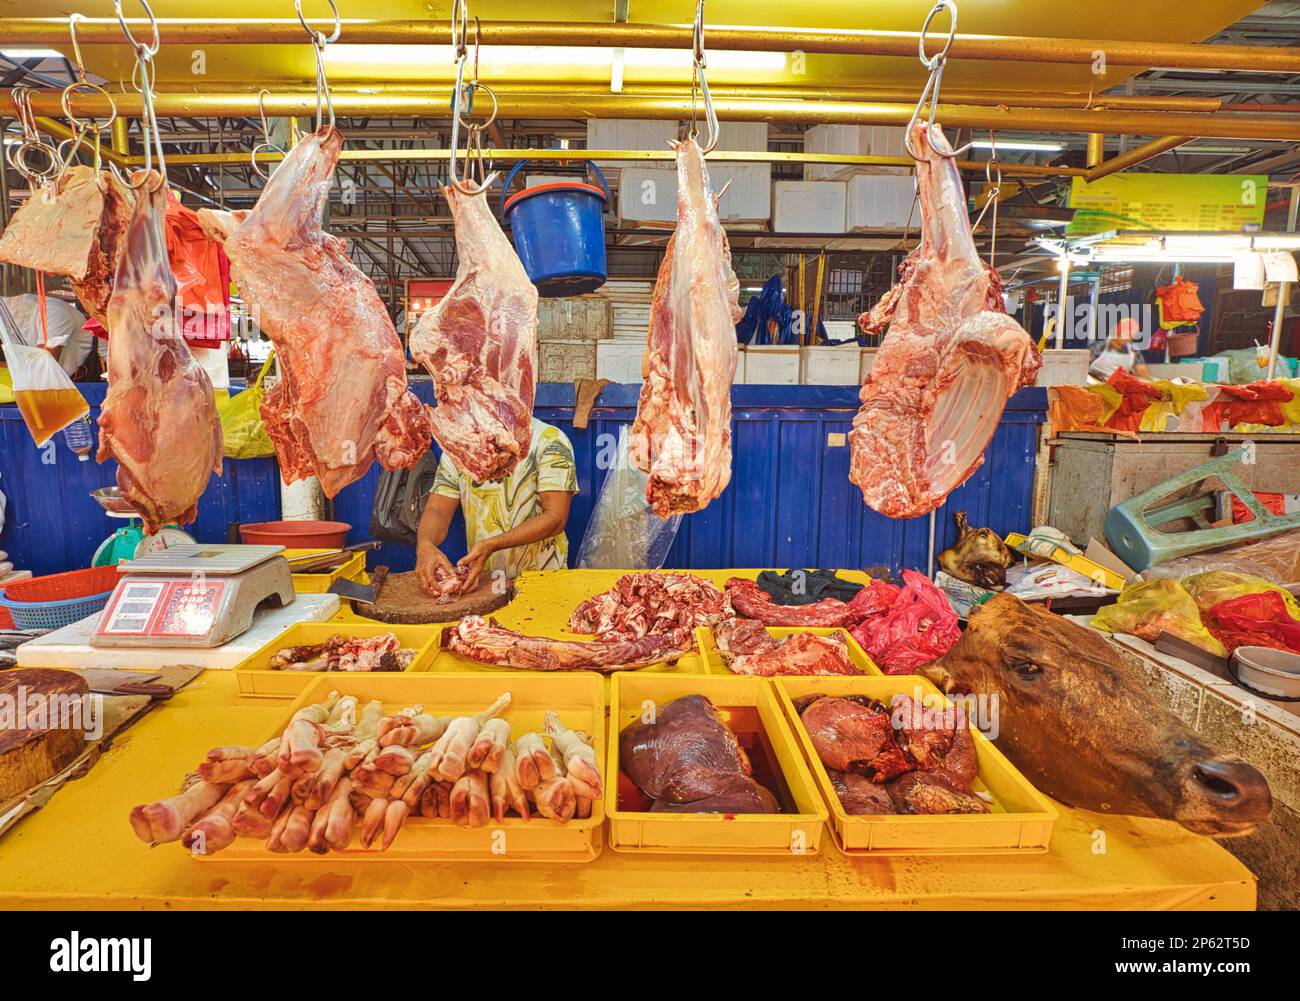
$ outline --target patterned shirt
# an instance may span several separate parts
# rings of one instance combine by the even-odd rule
[[[431,492],[446,497],[458,499],[465,519],[468,548],[472,549],[478,542],[510,530],[542,512],[539,492],[552,491],[578,492],[576,466],[571,442],[560,429],[533,418],[530,450],[508,477],[496,482],[478,483],[461,472],[446,452],[442,454]],[[568,542],[563,531],[552,537],[492,554],[484,563],[483,574],[490,574],[499,570],[512,578],[525,571],[567,568]]]

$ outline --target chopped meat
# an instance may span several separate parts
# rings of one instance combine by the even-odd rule
[[[221,473],[223,441],[211,381],[176,330],[176,287],[169,264],[164,230],[165,184],[152,172],[135,195],[135,205],[116,272],[108,313],[111,346],[108,365],[109,386],[99,418],[100,440],[97,461],[113,458],[118,464],[116,479],[123,497],[140,516],[151,534],[168,523],[186,523],[196,518],[198,502],[213,472]]]
[[[821,760],[826,767],[839,771],[855,771],[881,783],[914,768],[895,741],[893,725],[887,708],[880,704],[833,697],[820,697],[802,710],[801,719]]]
[[[699,695],[689,695],[659,707],[652,722],[629,724],[620,735],[619,753],[622,769],[637,788],[654,800],[651,812],[779,813],[774,795],[752,778],[752,769],[734,734],[728,729],[711,700]]]
[[[272,670],[365,672],[394,672],[406,670],[416,655],[415,649],[404,648],[395,634],[390,632],[372,637],[351,637],[341,634],[335,634],[321,644],[303,645],[283,648],[271,657],[270,666]]]
[[[863,673],[848,659],[846,639],[842,633],[825,636],[808,633],[799,633],[780,639],[773,638],[761,622],[733,618],[714,625],[714,634],[720,651],[730,670],[736,674],[770,677],[777,675],[859,675]]]
[[[466,616],[444,634],[444,641],[449,649],[473,660],[524,669],[545,671],[588,670],[607,672],[629,670],[675,659],[691,648],[691,644],[684,643],[675,636],[651,634],[635,640],[564,641],[528,635],[501,627],[478,616]]]
[[[752,580],[731,577],[726,584],[726,594],[732,608],[739,614],[772,626],[802,626],[825,627],[851,626],[859,620],[849,603],[833,598],[825,598],[811,604],[792,606],[778,604]]]
[[[943,136],[920,122],[912,135],[923,156],[916,163],[922,220],[922,241],[898,291],[890,295],[891,323],[860,395],[862,405],[850,431],[852,481],[860,487],[866,504],[892,518],[911,518],[931,512],[978,468],[1008,398],[1019,386],[1031,384],[1041,363],[1028,333],[1013,319],[989,307],[992,285],[988,269],[977,255],[971,233],[960,176]]]
[[[282,379],[267,392],[260,409],[286,483],[316,475],[329,498],[365,474],[376,458],[387,469],[410,468],[428,448],[430,433],[426,409],[408,389],[404,354],[400,339],[373,283],[350,261],[345,242],[319,229],[343,141],[342,134],[331,128],[305,137],[278,166],[253,209],[246,214],[199,210],[200,223],[210,238],[223,239],[233,278],[261,327],[275,345]]]
[[[530,450],[534,383],[533,357],[537,323],[537,292],[496,219],[485,194],[467,195],[449,186],[443,189],[453,216],[458,264],[455,281],[445,297],[421,317],[410,337],[411,355],[428,369],[434,381],[437,405],[432,412],[433,434],[444,451],[449,452],[459,468],[481,483],[506,477]]]
[[[651,508],[660,518],[701,510],[727,486],[731,473],[731,389],[738,357],[735,324],[739,318],[738,283],[732,269],[729,245],[719,219],[702,151],[693,139],[677,144],[678,210],[676,227],[659,270],[653,295],[646,350],[642,366],[644,380],[629,444],[629,458],[637,468],[649,474],[645,495]]]
[[[724,595],[715,585],[692,574],[641,572],[622,575],[611,589],[595,595],[578,605],[571,614],[568,625],[573,632],[613,639],[638,639],[650,634],[679,635],[688,642],[692,630],[724,614]]]

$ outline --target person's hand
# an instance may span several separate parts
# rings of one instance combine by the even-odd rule
[[[422,589],[429,595],[435,595],[439,593],[438,584],[440,580],[449,575],[455,575],[455,568],[438,547],[431,547],[418,555],[416,568],[417,578]]]
[[[471,592],[477,585],[485,560],[496,550],[490,540],[479,541],[457,564],[458,569],[466,572],[466,576],[463,586],[463,593]]]

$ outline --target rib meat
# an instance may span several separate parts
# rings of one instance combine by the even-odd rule
[[[444,451],[449,452],[459,468],[481,483],[506,477],[529,451],[535,383],[533,360],[536,337],[538,294],[492,211],[486,195],[465,195],[451,186],[444,189],[454,221],[458,262],[456,279],[446,296],[419,320],[410,338],[411,355],[429,370],[435,385],[437,406],[431,411],[433,434]]]
[[[851,480],[861,488],[865,502],[884,515],[903,519],[931,512],[978,468],[1008,398],[1022,385],[1031,384],[1041,363],[1028,334],[1011,317],[989,308],[992,285],[988,269],[975,252],[959,173],[953,161],[941,154],[952,152],[939,130],[918,122],[912,136],[923,155],[916,165],[922,220],[921,243],[912,266],[890,296],[891,323],[860,396],[861,406],[851,429]]]
[[[138,512],[150,533],[170,522],[185,523],[195,519],[198,499],[206,488],[211,472],[221,473],[223,440],[210,380],[176,330],[176,285],[170,269],[164,230],[165,185],[152,171],[138,190],[108,308],[110,344],[108,364],[109,385],[99,419],[100,439],[97,461],[113,457],[119,464],[116,479],[123,496]]]
[[[687,139],[677,145],[678,221],[657,276],[642,372],[644,379],[629,445],[629,457],[637,468],[649,474],[645,496],[651,508],[660,518],[701,510],[727,486],[731,473],[731,387],[738,358],[735,324],[739,318],[738,282],[732,270],[729,246],[719,219],[702,151],[693,139]]]
[[[68,277],[78,299],[89,315],[107,327],[109,297],[134,203],[133,192],[110,172],[97,172],[90,166],[73,165],[55,183],[38,189],[15,214],[0,239],[0,262],[7,263]]]
[[[733,618],[714,625],[714,634],[720,651],[729,669],[736,674],[770,677],[778,675],[859,675],[863,673],[848,658],[846,641],[842,633],[828,636],[805,633],[798,633],[779,639],[772,637],[760,621]]]
[[[726,583],[726,594],[731,606],[738,614],[772,626],[836,627],[854,625],[860,618],[849,603],[833,598],[825,598],[809,605],[787,606],[778,604],[752,580],[731,577]]]
[[[476,661],[524,669],[545,671],[586,670],[605,672],[634,669],[674,659],[692,648],[692,644],[675,635],[648,635],[635,640],[564,641],[528,635],[501,627],[478,616],[466,616],[444,634],[446,646],[453,651]]]
[[[637,639],[652,634],[672,634],[689,643],[691,630],[724,615],[724,595],[714,584],[688,573],[641,572],[622,575],[611,589],[595,595],[578,605],[571,614],[567,627],[574,632],[616,639]]]
[[[279,165],[248,215],[200,210],[201,226],[214,239],[224,235],[233,278],[261,327],[275,345],[282,378],[265,396],[261,411],[286,483],[316,475],[329,498],[362,476],[377,458],[386,469],[410,468],[427,449],[431,435],[425,409],[408,389],[402,344],[373,284],[349,259],[345,242],[319,229],[343,140],[342,134],[331,128],[305,137]]]
[[[711,701],[702,695],[687,695],[659,708],[652,722],[630,724],[620,735],[620,761],[623,772],[644,793],[655,801],[651,811],[669,812],[777,813],[779,809],[772,793],[752,778],[752,770],[745,753]]]

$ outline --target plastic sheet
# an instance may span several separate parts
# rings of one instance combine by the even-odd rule
[[[900,587],[875,579],[849,603],[854,610],[865,617],[852,633],[885,674],[907,674],[947,653],[960,637],[959,620],[946,595],[923,575],[913,570],[903,570],[904,587]]]
[[[1184,557],[1148,569],[1139,576],[1138,580],[1150,580],[1164,578],[1179,580],[1195,574],[1217,571],[1228,571],[1253,575],[1274,584],[1288,584],[1300,581],[1300,529],[1227,550]]]
[[[1130,634],[1154,643],[1162,633],[1168,633],[1222,657],[1227,655],[1226,648],[1203,626],[1197,604],[1179,581],[1165,579],[1128,584],[1115,604],[1100,608],[1090,625],[1107,632]]]
[[[21,414],[37,447],[46,443],[53,435],[89,412],[89,406],[69,376],[50,353],[43,348],[27,346],[20,339],[15,322],[7,307],[0,303],[0,336],[10,374],[13,394]]]
[[[650,510],[646,497],[647,474],[636,468],[627,457],[628,429],[621,426],[614,464],[603,482],[577,556],[576,567],[587,569],[656,569],[662,567],[680,526],[681,514],[662,520]]]

